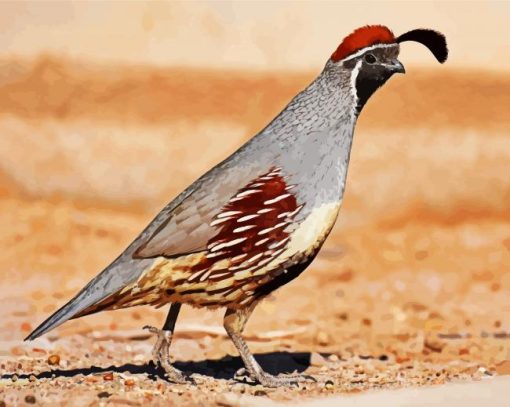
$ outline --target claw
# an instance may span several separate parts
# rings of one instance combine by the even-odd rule
[[[158,336],[152,352],[153,356],[153,361],[156,365],[158,364],[164,369],[166,378],[172,382],[181,384],[188,383],[182,372],[177,369],[170,363],[169,352],[169,348],[172,337],[172,332],[156,328],[152,326],[145,326],[142,328]]]
[[[158,334],[160,330],[157,328],[153,326],[146,325],[141,329],[146,330],[147,330],[152,333],[157,334]]]

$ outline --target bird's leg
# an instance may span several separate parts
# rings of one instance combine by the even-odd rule
[[[256,301],[249,308],[240,310],[227,309],[224,318],[224,327],[239,352],[248,373],[252,379],[267,387],[274,387],[285,386],[308,380],[305,376],[274,376],[264,371],[253,356],[241,335],[248,319],[256,305]]]
[[[172,303],[166,319],[162,329],[150,326],[145,326],[144,328],[157,335],[157,340],[153,349],[153,360],[155,364],[160,364],[165,371],[167,378],[171,381],[177,383],[185,383],[186,381],[184,376],[181,371],[180,371],[173,366],[170,361],[169,350],[177,318],[180,310],[181,304],[179,303]]]

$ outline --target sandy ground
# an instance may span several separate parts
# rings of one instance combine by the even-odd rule
[[[222,312],[183,308],[171,353],[177,365],[191,376],[197,385],[168,385],[160,369],[149,363],[153,338],[140,328],[146,324],[161,325],[165,311],[141,307],[73,320],[35,342],[25,343],[21,339],[110,262],[172,196],[264,125],[314,75],[304,74],[191,71],[139,67],[95,66],[43,57],[37,61],[7,60],[0,65],[0,277],[0,329],[0,405],[116,405],[228,405],[311,400],[338,395],[370,400],[365,391],[427,387],[453,382],[503,383],[497,376],[510,374],[510,199],[508,117],[510,86],[507,76],[490,73],[409,69],[406,77],[396,78],[365,108],[356,137],[345,202],[338,223],[319,257],[304,274],[259,305],[247,327],[246,337],[262,366],[272,373],[302,372],[318,380],[296,388],[268,389],[232,378],[241,363],[221,326]],[[495,405],[501,400],[495,390],[490,401]],[[449,92],[433,92],[433,87],[448,87]],[[435,401],[433,389],[422,396]],[[463,395],[463,387],[450,387]]]
[[[397,391],[388,391],[370,392],[359,396],[341,397],[333,397],[325,399],[303,403],[302,407],[330,407],[341,405],[346,407],[355,406],[360,407],[377,405],[392,406],[414,406],[418,407],[439,406],[447,405],[451,407],[473,407],[482,405],[488,402],[491,406],[498,407],[508,406],[508,387],[510,384],[510,378],[497,378],[499,379],[485,380],[477,383],[451,384],[429,388],[414,388]]]

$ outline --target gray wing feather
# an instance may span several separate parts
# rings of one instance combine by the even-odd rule
[[[154,220],[152,230],[147,230],[144,237],[135,242],[137,246],[133,252],[133,258],[150,258],[162,256],[169,257],[175,257],[199,251],[205,250],[207,243],[219,231],[209,225],[213,219],[236,192],[254,178],[262,171],[267,170],[267,164],[259,167],[260,163],[243,168],[222,168],[221,177],[213,176],[203,181],[197,190],[171,211],[165,213],[162,221],[158,222],[159,216]]]
[[[148,258],[162,256],[170,257],[187,253],[191,253],[205,249],[206,243],[214,236],[215,230],[209,226],[211,220],[215,214],[224,204],[225,198],[213,193],[203,196],[199,193],[192,195],[171,213],[167,217],[165,221],[146,239],[140,243],[133,255],[136,258]]]

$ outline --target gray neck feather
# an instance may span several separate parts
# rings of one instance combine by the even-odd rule
[[[352,87],[351,71],[329,61],[323,71],[307,88],[297,95],[281,113],[264,129],[245,146],[249,151],[251,156],[260,163],[281,166],[290,179],[290,182],[302,185],[298,192],[300,200],[304,201],[310,209],[323,203],[342,200],[356,118],[355,110],[356,96]]]

